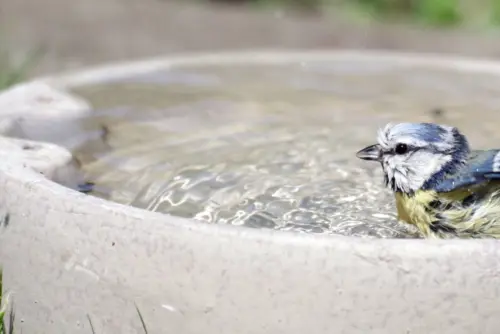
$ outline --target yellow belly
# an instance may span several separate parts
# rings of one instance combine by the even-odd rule
[[[395,195],[398,218],[399,220],[415,226],[421,232],[424,237],[430,237],[435,236],[430,227],[433,222],[437,220],[436,216],[439,212],[432,209],[431,202],[438,200],[445,203],[459,203],[472,194],[486,194],[484,201],[484,205],[495,206],[500,206],[500,202],[497,197],[494,203],[491,203],[491,197],[487,194],[492,194],[500,190],[500,181],[493,181],[486,184],[445,193],[437,193],[434,191],[418,191],[412,195],[397,193]],[[453,217],[453,225],[462,226],[474,226],[475,222],[467,222],[466,220],[471,218],[471,211],[467,209],[457,210],[447,212],[447,215]],[[483,214],[484,218],[480,223],[488,223],[485,214]],[[500,223],[500,215],[498,218]]]

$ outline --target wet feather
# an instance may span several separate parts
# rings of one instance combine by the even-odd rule
[[[471,151],[466,137],[453,127],[428,123],[402,123],[398,124],[390,124],[378,132],[378,159],[384,171],[384,183],[395,192],[396,206],[399,220],[415,226],[422,236],[428,238],[500,238],[500,150]]]

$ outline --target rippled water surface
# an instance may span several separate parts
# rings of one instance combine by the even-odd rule
[[[396,222],[392,195],[382,187],[382,175],[378,164],[358,160],[354,155],[357,150],[374,142],[377,128],[390,121],[433,121],[459,126],[476,146],[500,146],[497,121],[500,98],[500,79],[492,76],[454,73],[426,68],[396,66],[385,63],[368,64],[349,62],[304,62],[290,65],[208,66],[167,70],[79,89],[77,93],[89,99],[96,108],[93,118],[81,120],[84,138],[92,138],[73,150],[89,180],[97,185],[93,195],[146,209],[196,219],[202,222],[296,231],[378,237],[409,237],[413,236]],[[434,112],[441,107],[442,113]]]

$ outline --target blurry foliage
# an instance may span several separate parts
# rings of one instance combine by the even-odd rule
[[[12,307],[11,306],[10,312],[7,312],[8,298],[4,298],[3,293],[3,277],[1,267],[0,270],[0,334],[13,334],[14,332],[14,328],[13,326],[15,317],[14,314]],[[9,315],[9,321],[8,325],[6,324],[5,319],[5,318],[8,313]]]
[[[265,7],[286,7],[309,11],[318,12],[328,9],[337,9],[348,8],[352,11],[353,9],[374,19],[383,20],[407,20],[419,22],[433,26],[454,26],[478,21],[483,24],[491,24],[500,25],[500,0],[210,0],[214,2],[239,3],[252,4]],[[488,13],[483,17],[477,17],[479,13]]]
[[[421,0],[416,2],[417,5],[414,9],[415,13],[418,18],[426,23],[434,25],[448,25],[446,26],[457,25],[465,20],[460,7],[460,0]]]
[[[19,62],[15,62],[10,52],[4,49],[0,49],[0,90],[5,89],[25,79],[28,73],[32,68],[38,61],[40,57],[43,53],[42,49],[37,50],[26,56],[23,60]]]
[[[250,0],[246,2],[253,2],[258,5],[265,6],[278,6],[276,5],[282,6],[284,5],[292,7],[303,10],[311,10],[313,11],[320,10],[325,4],[330,1],[326,0]]]
[[[492,4],[490,14],[490,19],[492,23],[496,25],[500,25],[500,0],[491,0],[492,2]]]

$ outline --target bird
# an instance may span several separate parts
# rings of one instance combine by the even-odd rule
[[[457,127],[442,124],[428,123],[389,123],[377,131],[377,143],[357,151],[356,156],[361,159],[380,163],[383,171],[385,186],[394,192],[397,215],[399,222],[410,224],[424,238],[430,239],[473,238],[500,238],[500,149],[472,150],[466,137]]]

